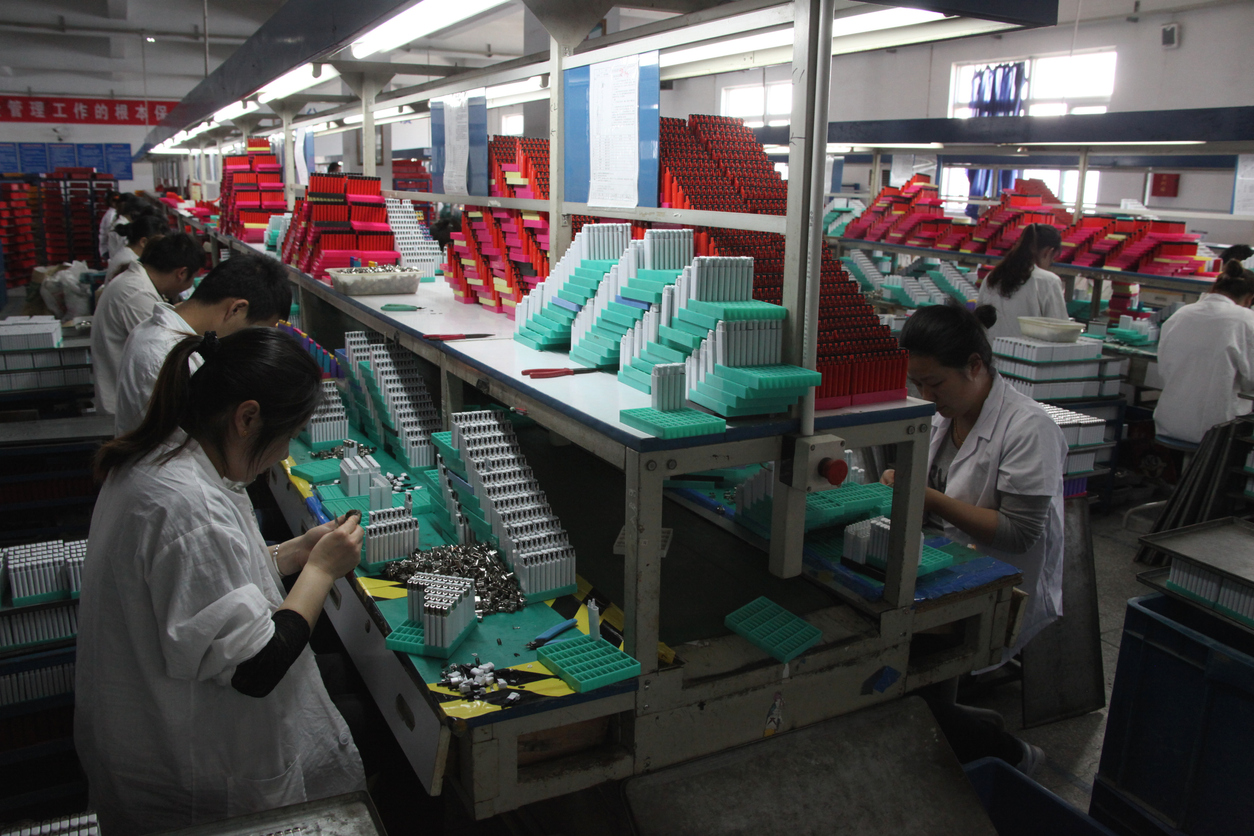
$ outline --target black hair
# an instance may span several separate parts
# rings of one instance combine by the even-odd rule
[[[142,421],[135,429],[101,446],[94,461],[96,478],[103,480],[111,470],[134,462],[155,451],[179,427],[203,444],[221,451],[233,416],[239,404],[252,399],[260,405],[261,431],[250,438],[249,453],[253,464],[279,437],[289,437],[309,420],[321,398],[321,369],[293,337],[275,328],[247,328],[219,340],[212,332],[202,337],[188,337],[176,345],[164,362]],[[202,366],[191,374],[188,361],[195,351],[207,355]],[[180,452],[187,441],[161,458],[163,465]]]
[[[1062,244],[1061,235],[1056,227],[1048,224],[1029,224],[1024,230],[1020,237],[1005,256],[993,269],[984,281],[990,288],[997,289],[1002,297],[1008,298],[1014,295],[1029,279],[1040,253],[1049,248],[1060,249]]]
[[[1254,271],[1247,269],[1237,260],[1229,260],[1225,264],[1222,272],[1213,285],[1212,292],[1220,293],[1235,300],[1241,299],[1254,294]]]
[[[1227,248],[1220,253],[1219,257],[1222,263],[1226,265],[1227,261],[1234,260],[1243,262],[1254,256],[1254,248],[1245,244],[1239,244]]]
[[[214,304],[227,299],[245,299],[249,305],[247,317],[249,322],[266,322],[276,317],[283,318],[289,316],[292,300],[291,288],[283,264],[272,258],[259,256],[235,255],[211,270],[202,280],[189,300],[203,304]]]
[[[140,214],[127,224],[119,224],[114,228],[117,233],[125,238],[128,246],[133,246],[145,239],[150,239],[167,234],[170,230],[168,225],[160,216],[149,214]]]
[[[986,331],[997,322],[997,309],[988,305],[979,306],[973,312],[954,300],[946,304],[928,306],[918,310],[906,320],[900,338],[900,345],[911,353],[933,357],[944,367],[963,369],[967,367],[972,355],[978,355],[988,370],[993,368],[992,350]]]
[[[191,236],[185,233],[174,233],[149,242],[139,259],[141,263],[163,273],[172,273],[185,266],[189,272],[189,278],[198,274],[205,262],[205,252]]]

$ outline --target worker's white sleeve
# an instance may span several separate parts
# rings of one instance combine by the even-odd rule
[[[1042,283],[1045,291],[1045,297],[1042,301],[1043,317],[1067,320],[1069,316],[1061,282],[1059,279],[1055,278],[1050,281]]]
[[[1065,440],[1061,431],[1044,411],[1033,410],[1021,413],[1012,431],[1007,433],[998,467],[997,490],[1003,493],[1027,496],[1052,496],[1058,492],[1066,453]]]
[[[1237,345],[1229,347],[1229,352],[1233,359],[1238,376],[1239,388],[1243,391],[1249,391],[1254,390],[1254,324],[1244,323],[1240,330]]]
[[[228,687],[237,665],[255,656],[269,641],[274,631],[271,606],[256,584],[243,580],[246,576],[242,569],[253,562],[248,541],[242,533],[225,526],[202,525],[187,533],[159,552],[148,567],[147,579],[157,624],[161,627],[160,640],[167,675],[176,679],[212,681]]]

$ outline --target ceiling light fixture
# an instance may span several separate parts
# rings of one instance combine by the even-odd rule
[[[339,77],[338,70],[328,64],[319,64],[320,72],[315,77],[315,65],[311,63],[299,66],[262,87],[257,94],[258,101],[264,103],[277,99],[281,99],[314,86]]]
[[[398,48],[410,42],[443,30],[472,17],[508,4],[499,0],[423,0],[379,25],[354,41],[349,48],[354,59],[363,59],[380,52],[387,52]]]
[[[227,122],[246,114],[259,110],[259,106],[257,102],[252,100],[244,100],[236,102],[221,109],[214,114],[214,121],[220,123]]]

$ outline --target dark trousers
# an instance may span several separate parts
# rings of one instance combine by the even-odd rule
[[[955,678],[921,688],[915,693],[926,701],[951,747],[962,764],[986,757],[998,757],[1013,766],[1018,765],[1023,756],[1023,749],[1017,738],[1001,729],[993,716],[995,712],[957,704],[957,694],[959,679]]]

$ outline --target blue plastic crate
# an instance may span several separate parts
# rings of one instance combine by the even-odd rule
[[[1115,836],[1114,832],[1000,759],[989,757],[964,765],[964,770],[999,836]]]
[[[1254,819],[1254,793],[1250,793],[1250,776],[1254,774],[1254,636],[1189,603],[1158,594],[1129,600],[1098,775],[1105,792],[1094,791],[1093,814],[1104,822],[1121,821],[1128,832],[1149,833],[1180,831],[1191,834],[1249,833]],[[1128,825],[1129,818],[1137,819],[1137,827]]]

